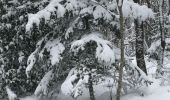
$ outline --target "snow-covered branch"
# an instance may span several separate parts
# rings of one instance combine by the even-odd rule
[[[51,0],[49,4],[42,10],[41,10],[35,14],[28,14],[28,21],[26,25],[26,31],[30,31],[30,29],[34,27],[33,26],[34,22],[38,27],[40,23],[40,19],[43,18],[44,18],[46,22],[50,20],[50,18],[51,14],[55,12],[56,10],[57,14],[58,19],[59,18],[64,16],[65,12],[66,9],[63,7],[64,6],[59,3],[63,0]]]
[[[41,92],[43,95],[47,95],[49,83],[53,78],[53,74],[51,69],[50,71],[46,73],[37,87],[34,93],[34,95],[39,96],[40,96]]]
[[[147,51],[147,52],[151,54],[155,52],[157,51],[155,50],[159,50],[158,49],[161,45],[161,40],[160,39],[158,40],[153,42]],[[170,38],[166,38],[165,41],[167,45],[170,44]]]
[[[7,85],[6,90],[6,91],[8,95],[9,100],[14,100],[18,97],[17,96]]]
[[[89,81],[89,72],[84,70],[86,70],[86,68],[83,68],[83,70],[79,70],[75,68],[77,67],[73,68],[72,69],[69,73],[66,79],[62,85],[61,84],[61,89],[62,93],[66,94],[64,95],[69,95],[73,97],[73,98],[77,98],[79,96],[83,93],[83,88],[85,88],[85,83],[86,85]]]
[[[110,65],[114,63],[115,61],[115,56],[113,48],[110,46],[112,46],[111,42],[108,41],[103,39],[103,37],[100,33],[94,32],[88,35],[85,35],[79,40],[74,41],[71,46],[71,51],[75,52],[76,53],[80,50],[84,50],[84,46],[87,45],[85,44],[91,41],[93,41],[97,43],[96,53],[96,57],[100,63],[104,63],[109,66]]]
[[[60,54],[62,54],[65,49],[64,45],[61,43],[60,44],[60,40],[58,38],[56,39],[52,39],[54,38],[50,39],[49,42],[48,40],[42,50],[40,51],[39,56],[39,57],[43,58],[43,53],[46,48],[47,52],[51,53],[50,54],[50,56],[51,64],[54,65],[57,63],[59,63],[59,62],[62,58]]]
[[[139,73],[140,77],[139,81],[140,80],[144,80],[145,82],[152,83],[152,79],[147,76],[138,66],[133,64],[130,59],[126,57],[125,60],[126,58],[126,64],[130,66],[128,67],[130,67],[134,70],[135,70]]]
[[[81,18],[78,16],[72,23],[67,30],[65,34],[65,39],[68,39],[69,38],[69,34],[73,32],[73,28],[74,29],[76,24],[78,23]]]
[[[131,17],[135,19],[137,19],[137,18],[142,21],[144,21],[149,18],[154,18],[154,11],[153,13],[152,9],[148,8],[146,5],[142,5],[142,6],[138,4],[133,2],[133,1],[128,0],[124,0],[122,9],[123,11],[124,18],[125,17]]]
[[[96,5],[98,5],[96,6],[101,8],[99,9],[105,10],[105,11],[107,15],[104,16],[111,16],[112,18],[116,17],[117,19],[119,15],[118,15],[115,13],[110,11],[110,9],[108,9],[109,7],[108,5],[108,8],[104,6],[97,2],[98,1],[92,0],[90,1],[95,4]],[[111,5],[110,6],[114,6],[110,8],[113,8],[111,10],[115,10],[117,8],[116,1],[117,0],[113,0]],[[100,12],[99,10],[98,12]],[[101,10],[101,12],[102,12],[102,11]]]
[[[52,65],[55,65],[56,63],[60,63],[58,62],[62,59],[61,55],[65,49],[64,45],[61,42],[60,44],[60,40],[58,38],[56,39],[50,38],[52,39],[47,39],[47,37],[49,34],[46,35],[46,36],[37,43],[36,50],[28,57],[27,64],[26,73],[27,77],[29,77],[29,73],[32,69],[36,62],[38,58],[43,58],[43,53],[45,49],[50,53],[50,60]],[[44,46],[41,44],[45,43]]]
[[[44,39],[45,38],[42,39],[38,42],[36,46],[36,50],[32,53],[30,55],[28,58],[27,63],[26,74],[28,78],[29,76],[29,74],[30,72],[37,60],[37,57],[36,59],[38,52],[39,52],[41,48],[41,44],[43,43]]]

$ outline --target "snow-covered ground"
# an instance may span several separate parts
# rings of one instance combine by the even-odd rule
[[[133,90],[129,93],[123,96],[122,96],[121,100],[169,100],[170,98],[170,86],[160,86],[161,82],[158,80],[154,80],[154,83],[151,85],[143,87],[141,87],[137,90]],[[110,93],[108,92],[106,92],[100,95],[101,96],[96,96],[96,100],[111,100],[110,98]],[[58,97],[59,100],[75,100],[71,98],[71,97],[63,95],[64,94],[60,94]],[[83,97],[78,97],[77,100],[90,100],[90,99],[88,95],[85,95],[88,97],[82,96]],[[115,100],[115,96],[113,95],[112,94],[113,99],[112,100]]]
[[[130,94],[123,97],[122,100],[169,100],[170,98],[170,93],[168,89],[169,88],[170,88],[170,87],[166,87],[165,90],[168,90],[166,92],[164,91],[165,92],[158,91],[160,92],[156,91],[155,92],[157,93],[153,93],[153,94],[142,97],[134,94]],[[161,90],[165,88],[159,88]]]
[[[122,96],[121,100],[169,100],[170,96],[170,85],[166,84],[165,86],[161,84],[162,80],[160,79],[154,79],[156,71],[157,63],[153,60],[149,60],[146,56],[145,58],[146,64],[149,76],[152,80],[154,82],[150,85],[146,86],[142,86],[138,88],[135,90],[129,90],[127,94]],[[94,88],[96,99],[97,100],[111,100],[110,97],[110,93],[109,88],[102,84],[98,85],[95,85],[93,86]],[[89,95],[88,89],[86,88],[83,89],[84,92],[83,92],[82,96],[79,96],[76,100],[90,100]],[[70,97],[69,96],[63,96],[63,94],[60,94],[58,99],[61,100],[66,100]],[[112,92],[112,100],[115,100],[115,93],[116,89],[117,88],[113,87]],[[131,62],[136,65],[136,61],[135,59]],[[70,98],[69,100],[73,100],[70,96],[71,99]],[[164,62],[168,62],[167,60]],[[152,76],[153,78],[151,78]]]
[[[153,84],[147,87],[140,88],[139,90],[133,93],[128,94],[122,97],[122,100],[169,100],[170,98],[170,86],[160,86],[160,81],[156,80],[155,80]],[[141,94],[142,93],[145,95],[141,96]]]

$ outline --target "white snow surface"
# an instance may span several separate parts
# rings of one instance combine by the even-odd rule
[[[139,88],[140,89],[133,92],[135,93],[130,93],[127,95],[123,96],[121,100],[169,100],[170,96],[170,86],[160,86],[161,83],[160,80],[154,80],[154,83],[153,84],[148,86],[147,88],[147,86]],[[144,95],[145,96],[140,96],[139,93],[143,93]]]
[[[154,79],[152,84],[151,85],[139,87],[139,88],[135,90],[131,90],[128,94],[122,96],[121,99],[122,100],[169,100],[170,96],[170,86],[160,86],[161,82],[160,80],[156,79]],[[110,93],[109,89],[104,87],[105,86],[101,84],[99,85],[94,85],[94,88],[96,100],[110,100]],[[77,98],[76,100],[90,100],[88,90],[85,88],[83,88],[83,95]],[[60,100],[75,100],[73,99],[67,95],[60,94],[59,96]],[[115,97],[115,92],[112,93],[113,100],[116,100],[114,99]],[[115,91],[116,89],[114,86],[112,91]],[[108,82],[105,83],[108,84]],[[143,93],[143,97],[142,95]]]
[[[33,96],[26,96],[28,97],[20,98],[18,99],[20,100],[39,100],[37,97]]]
[[[71,45],[71,51],[75,52],[75,53],[79,51],[80,49],[83,50],[84,50],[84,46],[87,45],[85,44],[91,41],[93,41],[97,43],[96,54],[96,58],[98,58],[98,61],[102,63],[104,63],[109,66],[110,65],[114,63],[115,61],[115,56],[114,52],[111,42],[110,42],[106,40],[104,40],[104,38],[101,34],[97,32],[93,32],[93,33],[86,35],[85,35],[79,40],[74,41]]]

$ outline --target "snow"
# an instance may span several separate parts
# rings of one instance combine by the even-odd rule
[[[29,73],[33,67],[36,61],[35,54],[37,51],[38,50],[34,51],[28,58],[27,63],[26,73],[27,77],[29,77]]]
[[[79,4],[78,0],[67,0],[66,7],[65,8],[69,11],[73,11],[79,8],[78,4],[79,6]]]
[[[121,7],[123,3],[122,4],[123,0],[118,0],[118,6]]]
[[[80,78],[78,77],[77,76],[78,73],[82,73],[80,72],[76,69],[76,67],[71,70],[63,84],[61,86],[61,93],[67,96],[70,96],[70,99],[72,95],[73,98],[77,98],[77,100],[85,100],[89,97],[89,91],[86,85],[84,84],[87,84],[89,79],[89,77],[88,72],[86,72],[80,75]],[[112,85],[111,91],[112,90],[114,94],[116,90],[115,86],[114,88],[115,83],[113,79],[109,77],[103,77],[104,80],[98,80],[101,81],[97,84],[93,84],[93,87],[95,92],[94,92],[96,97],[100,96],[106,92],[110,91],[110,89],[108,87]],[[77,79],[78,79],[78,82],[77,83],[73,82]],[[85,78],[81,78],[82,75]],[[86,98],[86,99],[82,99],[82,98]]]
[[[59,60],[62,59],[61,55],[60,55],[65,49],[63,45],[64,44],[59,43],[58,45],[52,48],[50,52],[51,58],[51,64],[54,65],[57,63],[59,63]]]
[[[42,10],[41,10],[38,12],[34,14],[28,14],[28,21],[26,25],[26,31],[31,31],[29,30],[33,28],[33,24],[35,23],[38,27],[40,23],[40,19],[43,18],[45,19],[45,22],[48,22],[50,19],[51,14],[55,12],[56,10],[57,12],[57,16],[58,18],[63,17],[65,13],[65,9],[59,2],[63,0],[51,0],[49,4]],[[56,6],[57,8],[57,9],[55,8]]]
[[[135,76],[132,76],[138,79],[136,80],[138,84],[139,83],[143,83],[152,84],[153,83],[153,79],[152,76],[149,76],[144,73],[136,64],[136,60],[135,59],[133,60],[127,57],[125,59],[126,62],[124,62],[128,65],[130,65],[128,66],[132,69]],[[135,77],[138,76],[138,75],[140,74],[140,76],[139,77]]]
[[[170,96],[170,86],[160,86],[159,83],[155,82],[153,84],[148,86],[139,88],[139,90],[134,90],[127,94],[122,96],[121,99],[122,100],[169,100]],[[101,92],[101,94],[99,95],[94,95],[96,96],[96,100],[110,100],[110,92],[108,88],[106,92],[105,89],[103,87],[99,86],[97,87],[98,91],[95,90],[95,93]],[[73,99],[69,96],[61,94],[60,93],[57,99],[62,100],[75,100]],[[89,97],[88,90],[86,90],[87,93],[82,95],[82,96],[77,98],[76,100],[89,100]],[[112,94],[113,100],[116,100],[114,99],[115,97],[115,93],[113,92]],[[143,94],[145,96],[140,96]],[[94,87],[96,90],[95,86]],[[87,96],[84,96],[85,95]]]
[[[41,44],[43,43],[44,39],[43,37],[36,45],[36,50],[32,53],[30,55],[27,60],[26,74],[28,78],[29,76],[29,74],[35,64],[37,60],[36,58],[37,54],[38,53],[40,48],[41,48]]]
[[[37,87],[34,93],[34,95],[39,96],[42,92],[43,95],[47,95],[49,82],[53,79],[53,74],[51,69],[50,71],[46,73]]]
[[[93,12],[93,8],[91,7],[87,7],[85,8],[80,11],[80,15],[88,14],[92,14]]]
[[[18,53],[19,57],[18,59],[19,63],[21,63],[25,57],[23,52],[22,51]]]
[[[28,96],[26,97],[18,99],[20,100],[39,100],[37,97],[33,96]]]
[[[155,52],[156,49],[160,46],[161,42],[160,40],[153,42],[150,47],[147,51],[148,53],[152,53]]]
[[[101,6],[96,6],[95,10],[93,12],[94,19],[97,19],[104,18],[104,20],[108,21],[108,22],[112,20],[113,19],[110,13],[105,9]]]
[[[18,0],[11,0],[7,3],[11,3],[16,4],[18,3]]]
[[[39,56],[40,54],[40,58],[41,57],[44,55],[42,54],[45,48],[46,48],[49,53],[50,51],[50,56],[51,64],[54,65],[57,63],[59,63],[59,62],[62,58],[60,54],[62,54],[62,53],[65,49],[64,45],[61,43],[60,44],[60,40],[57,38],[58,39],[53,39],[48,41],[45,45],[43,50],[41,50]]]
[[[69,38],[69,34],[72,33],[73,33],[73,29],[78,22],[79,22],[80,18],[81,17],[77,17],[72,23],[66,31],[65,35],[65,39],[68,39]]]
[[[60,63],[58,62],[62,59],[61,55],[65,49],[64,45],[61,43],[60,44],[60,40],[57,38],[58,39],[53,39],[53,38],[47,41],[46,39],[48,38],[47,37],[43,38],[38,42],[36,46],[36,50],[28,57],[27,64],[26,73],[27,77],[29,77],[29,73],[32,69],[36,62],[38,57],[41,58],[43,58],[43,53],[46,48],[49,53],[50,51],[50,60],[52,65],[55,65],[56,63]],[[46,41],[46,43],[44,47],[42,48],[41,49],[41,44],[44,42]],[[47,34],[46,36],[48,36]]]
[[[15,100],[17,97],[17,95],[12,91],[11,90],[7,85],[6,90],[6,91],[8,95],[9,100]]]
[[[143,21],[149,18],[154,18],[154,14],[152,10],[145,5],[142,5],[142,6],[138,4],[133,2],[133,1],[128,0],[124,0],[122,8],[124,18],[125,17],[131,17],[135,19],[137,19],[137,18],[141,21]]]
[[[115,61],[115,56],[113,48],[110,46],[112,46],[111,42],[108,41],[103,39],[103,37],[100,33],[96,32],[94,32],[88,35],[85,35],[79,40],[74,41],[71,46],[71,51],[75,52],[76,54],[81,48],[81,50],[85,50],[84,49],[85,44],[91,41],[93,41],[97,43],[96,54],[96,58],[98,58],[98,61],[105,64],[109,66],[110,65],[114,63]]]
[[[158,40],[153,42],[150,47],[147,51],[148,53],[152,53],[156,51],[160,46],[161,48],[161,40],[160,39]],[[165,39],[166,45],[170,44],[170,38],[167,38]]]
[[[130,93],[130,94],[123,96],[121,100],[169,100],[170,96],[170,86],[160,86],[160,81],[158,80],[154,80],[154,83],[153,84],[148,86],[149,87],[142,87],[138,90],[137,90],[136,89],[136,93]],[[141,92],[145,95],[144,96],[140,96],[138,93],[137,95],[137,91],[140,92]]]
[[[61,89],[62,93],[64,93],[66,95],[71,95],[73,90],[73,86],[72,82],[76,80],[78,78],[76,74],[74,75],[72,75],[69,79],[65,80],[65,82],[61,85]]]
[[[144,97],[136,96],[132,96],[127,98],[127,97],[124,99],[121,100],[169,100],[170,96],[170,94],[168,91],[167,93],[163,93],[162,95],[162,93],[158,94],[154,94],[149,96]]]
[[[112,21],[113,17],[112,18],[112,13],[109,11],[105,9],[107,8],[103,8],[103,7],[99,5],[94,7],[89,6],[91,7],[87,7],[83,9],[80,11],[80,15],[92,14],[95,20],[98,19],[102,18],[107,22]],[[110,6],[109,8],[111,9]]]
[[[66,32],[65,37],[65,39],[68,39],[69,38],[69,34],[73,32],[73,27],[69,27]]]
[[[88,83],[89,77],[88,73],[85,74],[87,75],[83,75],[83,74],[81,75],[85,78],[82,78],[78,77],[78,73],[81,73],[75,68],[77,67],[73,68],[72,69],[69,73],[66,79],[61,86],[61,91],[64,95],[68,95],[74,97],[72,98],[77,98],[79,96],[83,93],[83,88],[84,88],[86,83]],[[76,84],[75,80],[79,80],[78,81]]]
[[[157,62],[157,61],[150,59],[146,56],[145,57],[145,61],[148,74],[149,75],[151,76],[155,74],[156,73],[157,65],[158,67]],[[136,67],[137,65],[136,58],[134,56],[132,62]]]
[[[111,1],[113,2],[109,2],[109,4],[107,4],[108,11],[109,10],[113,10],[117,9],[117,7],[116,0]]]
[[[77,67],[73,67],[75,68],[72,68],[67,77],[65,81],[62,83],[61,88],[61,93],[67,96],[72,96],[73,98],[77,98],[81,95],[83,94],[85,96],[89,96],[87,95],[88,93],[88,92],[86,88],[85,89],[85,84],[87,84],[89,79],[89,75],[88,74],[89,72],[82,72],[85,71],[86,69],[87,68],[83,68],[83,71],[82,70],[78,70]]]

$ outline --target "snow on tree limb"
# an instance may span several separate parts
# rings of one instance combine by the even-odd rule
[[[61,84],[61,89],[62,93],[66,94],[67,95],[71,95],[72,91],[73,91],[73,87],[74,87],[72,83],[73,82],[77,79],[78,79],[77,75],[75,74],[76,75],[69,76],[69,79],[68,77],[62,85]]]
[[[41,47],[42,42],[43,44],[44,39],[45,38],[42,39],[38,42],[36,46],[36,50],[32,53],[31,54],[28,58],[27,63],[26,73],[27,77],[29,77],[29,73],[33,67],[36,62],[37,59],[36,58],[37,54],[39,51]]]
[[[138,70],[137,71],[140,75],[140,80],[142,80],[142,79],[146,82],[150,83],[154,83],[151,81],[153,80],[149,78],[138,66],[133,64],[130,60],[130,59],[126,57],[125,60],[126,58],[126,64],[130,65],[128,66],[130,67],[134,70]]]
[[[114,13],[112,13],[101,6],[96,6],[95,10],[93,12],[94,19],[97,19],[102,18],[107,21],[108,21],[108,22],[113,20],[112,14]]]
[[[79,22],[80,18],[81,17],[77,17],[69,27],[66,32],[65,35],[65,39],[68,39],[69,38],[69,34],[73,32],[73,29],[78,22]]]
[[[100,33],[94,32],[88,35],[85,35],[79,40],[74,41],[71,46],[71,51],[75,52],[76,53],[80,50],[84,50],[84,46],[87,45],[85,44],[91,41],[93,41],[97,43],[96,54],[96,58],[97,58],[99,62],[104,63],[107,65],[110,65],[114,63],[115,61],[115,55],[112,47],[110,46],[112,46],[111,42],[108,41],[103,39],[103,37]]]
[[[142,21],[143,21],[149,18],[154,18],[154,11],[153,13],[152,9],[148,8],[146,5],[142,5],[142,6],[138,4],[133,2],[134,1],[124,0],[122,9],[123,11],[124,18],[125,17],[131,17],[136,19],[137,18]]]
[[[46,48],[49,53],[50,51],[50,56],[51,64],[54,65],[57,63],[59,63],[59,62],[62,58],[60,54],[62,54],[65,49],[64,45],[61,43],[60,44],[60,40],[58,38],[56,39],[52,40],[54,39],[48,41],[45,45],[42,51],[41,50],[41,54],[44,50]]]
[[[110,10],[115,10],[117,8],[116,1],[117,0],[114,0],[107,5],[109,6],[106,7],[102,5],[95,0],[91,0],[92,4],[93,2],[95,6],[96,4],[98,8],[99,6],[101,10],[98,9],[99,14],[100,13],[104,11],[105,14],[106,12],[106,16],[104,13],[105,18],[108,17],[108,19],[111,15],[113,17],[111,18],[116,17],[118,18],[118,15]],[[103,15],[102,14],[102,16],[103,16]]]
[[[9,100],[14,100],[18,97],[17,96],[7,85],[6,87],[6,91],[8,95]]]
[[[49,34],[47,35],[37,43],[36,50],[28,57],[27,64],[26,73],[27,77],[29,77],[29,73],[32,69],[36,62],[38,57],[41,58],[39,57],[43,58],[43,53],[45,49],[50,53],[50,58],[49,58],[51,62],[52,65],[55,65],[56,63],[60,63],[58,62],[62,59],[61,55],[65,49],[64,45],[61,43],[60,44],[60,40],[58,38],[56,39],[50,38],[52,39],[48,40],[47,37]],[[42,47],[42,43],[43,43],[46,42],[43,48]]]
[[[33,23],[35,23],[38,27],[39,25],[41,17],[42,18],[44,18],[47,23],[48,19],[49,21],[50,19],[51,14],[55,12],[56,10],[57,12],[57,17],[60,18],[58,17],[63,17],[65,13],[65,9],[59,2],[63,1],[61,0],[51,0],[49,4],[44,9],[40,11],[35,14],[28,14],[28,21],[26,25],[26,31],[30,31],[31,28],[33,28]],[[57,6],[57,10],[56,8]]]
[[[80,70],[77,70],[75,66],[74,68],[72,68],[68,75],[66,79],[61,86],[61,91],[63,94],[72,96],[73,98],[77,98],[79,96],[83,93],[83,88],[85,87],[85,83],[86,85],[89,81],[89,72],[87,72],[81,73],[81,76],[80,74]]]
[[[47,72],[41,80],[34,93],[34,95],[39,96],[40,96],[41,92],[43,95],[47,95],[49,82],[53,79],[53,74],[51,69],[49,72]]]
[[[155,41],[151,44],[151,45],[147,51],[147,52],[151,54],[155,52],[156,52],[156,51],[161,45],[161,40],[159,39]],[[165,40],[166,44],[170,44],[170,38],[166,38]]]

